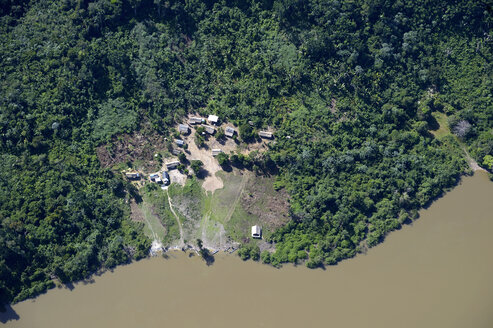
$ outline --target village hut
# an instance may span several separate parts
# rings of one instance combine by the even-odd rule
[[[137,172],[126,172],[125,175],[128,178],[126,179],[135,180],[140,179],[140,174]]]
[[[215,128],[213,126],[207,125],[202,125],[207,133],[213,135],[215,132]]]
[[[174,169],[177,168],[180,163],[179,161],[172,161],[174,162],[170,162],[165,164],[168,170]]]
[[[191,117],[189,120],[189,124],[195,125],[197,124],[201,124],[205,122],[205,119],[204,119],[200,117]]]
[[[217,124],[219,120],[218,117],[219,116],[213,115],[209,115],[208,118],[208,122],[212,124]]]
[[[166,185],[170,183],[170,177],[168,173],[169,172],[163,171],[162,173],[163,183]]]
[[[189,126],[185,124],[179,124],[179,132],[182,134],[188,134],[189,132]]]
[[[231,127],[226,127],[225,131],[225,135],[228,137],[233,137],[235,133],[235,129]]]
[[[212,156],[216,156],[220,154],[221,152],[222,154],[222,150],[220,149],[212,149]]]
[[[260,131],[259,134],[259,136],[263,138],[272,139],[273,137],[273,136],[272,132],[264,131]]]

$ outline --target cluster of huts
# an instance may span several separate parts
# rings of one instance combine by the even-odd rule
[[[214,135],[216,131],[216,127],[219,123],[219,117],[216,115],[209,115],[207,119],[200,117],[190,117],[187,124],[179,124],[178,129],[180,134],[185,135],[190,134],[190,125],[195,126],[199,125],[202,126],[206,134]],[[150,181],[166,185],[170,183],[169,174],[165,171],[163,171],[160,176],[157,172],[149,176]],[[130,180],[140,180],[142,177],[139,172],[131,171],[125,173],[125,176]],[[227,126],[224,132],[225,136],[232,138],[236,134],[236,130],[232,126]],[[268,131],[259,131],[259,136],[262,138],[269,139],[273,139],[273,133]],[[179,161],[175,161],[166,163],[167,170],[176,169],[180,163]],[[185,142],[181,139],[175,139],[174,142],[178,147],[185,147]],[[220,148],[212,149],[212,156],[216,156],[223,152]],[[174,148],[172,151],[173,155],[178,155],[182,152],[178,149]],[[253,121],[248,123],[253,124]],[[252,231],[252,237],[253,235],[253,229]]]
[[[216,131],[215,125],[216,127],[219,122],[219,117],[216,115],[209,115],[207,120],[201,117],[190,117],[187,124],[179,124],[178,130],[180,134],[186,135],[190,133],[190,125],[194,126],[199,125],[203,127],[205,132],[210,135],[214,135]],[[230,126],[225,128],[224,134],[228,137],[233,138],[236,132],[234,128]],[[273,133],[268,131],[259,131],[259,137],[267,139],[273,139]],[[177,146],[182,147],[184,146],[184,141],[181,139],[175,139],[174,141]],[[220,149],[212,149],[212,155],[215,156],[222,152]],[[179,151],[175,151],[178,153],[174,155],[178,155]]]
[[[164,171],[162,172],[160,177],[159,173],[155,173],[150,175],[149,178],[152,182],[157,182],[155,183],[167,185],[170,183],[170,177],[168,173],[169,172]]]
[[[180,134],[186,135],[190,133],[190,125],[194,126],[198,125],[204,127],[204,134],[206,133],[213,136],[216,132],[216,127],[219,122],[219,117],[216,115],[209,115],[207,120],[201,117],[190,117],[187,124],[179,124],[178,129]],[[236,131],[233,127],[228,126],[225,130],[225,135],[231,138],[235,135]],[[177,146],[182,147],[185,145],[184,141],[180,139],[175,139],[174,141]],[[220,149],[212,149],[212,155],[216,156],[223,151]]]
[[[185,135],[190,132],[190,125],[199,125],[204,127],[206,133],[213,135],[216,131],[215,125],[219,124],[219,119],[217,115],[209,115],[207,119],[207,125],[205,119],[200,117],[190,117],[188,123],[189,124],[179,124],[178,129],[180,133]],[[225,134],[229,137],[233,137],[235,130],[231,127],[227,127],[226,130],[227,130]]]
[[[160,173],[162,174],[156,173],[150,174],[149,176],[149,180],[156,183],[161,184],[167,185],[171,182],[169,174],[165,171],[164,171]],[[142,176],[139,172],[129,171],[131,172],[125,172],[125,176],[130,180],[139,180],[143,177]]]
[[[161,184],[167,185],[171,183],[171,180],[168,172],[167,171],[163,171],[160,173],[154,173],[149,175],[149,180],[156,183]],[[142,177],[141,173],[134,171],[129,171],[124,173],[128,180],[140,180]],[[176,169],[180,163],[179,161],[173,161],[165,164],[168,171],[174,169]]]

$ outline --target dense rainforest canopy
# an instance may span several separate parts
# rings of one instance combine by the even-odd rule
[[[129,185],[117,174],[101,167],[94,149],[119,134],[144,128],[166,136],[172,125],[189,112],[215,113],[247,129],[250,120],[256,129],[274,127],[277,140],[263,158],[266,166],[277,166],[276,188],[285,188],[291,195],[291,222],[272,235],[277,252],[262,254],[262,261],[274,264],[305,259],[310,267],[333,264],[381,241],[387,232],[416,217],[417,211],[454,184],[466,168],[463,147],[482,165],[493,165],[493,78],[493,8],[488,1],[466,0],[444,1],[329,0],[249,1],[73,0],[0,0],[0,302],[18,301],[37,294],[53,285],[53,277],[65,282],[81,279],[100,267],[111,267],[146,255],[150,244],[139,226],[129,220],[129,207],[125,200]],[[453,134],[434,135],[440,124],[449,126]]]

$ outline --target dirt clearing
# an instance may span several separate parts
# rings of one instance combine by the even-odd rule
[[[192,135],[187,137],[188,148],[189,154],[187,154],[187,158],[189,161],[196,160],[200,160],[204,164],[203,168],[207,173],[202,186],[206,191],[210,191],[212,192],[223,187],[223,182],[220,178],[216,176],[216,173],[222,169],[215,158],[212,156],[211,149],[203,148],[198,148]]]
[[[101,165],[106,168],[108,167],[112,167],[117,164],[129,162],[133,162],[134,168],[144,170],[144,171],[155,170],[159,164],[154,158],[154,154],[165,149],[166,149],[166,141],[164,137],[154,133],[146,134],[136,132],[132,134],[124,134],[113,138],[112,141],[105,145],[102,145],[96,148],[96,152]]]

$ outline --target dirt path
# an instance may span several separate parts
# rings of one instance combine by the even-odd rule
[[[207,241],[206,227],[209,219],[210,217],[210,213],[208,213],[204,218],[202,226],[201,239],[203,242],[206,241]]]
[[[169,194],[168,190],[166,190],[168,198],[170,209],[173,214],[174,215],[178,225],[180,233],[180,244],[177,246],[182,247],[186,246],[185,245],[184,240],[184,235],[182,225],[178,216],[174,210],[171,202],[171,198]]]
[[[485,171],[485,169],[484,169],[478,165],[478,163],[471,157],[466,148],[463,144],[462,147],[462,148],[464,152],[468,163],[473,172],[480,171]]]

